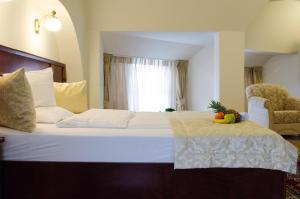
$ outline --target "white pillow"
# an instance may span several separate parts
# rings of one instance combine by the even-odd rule
[[[55,93],[53,83],[54,85],[53,76],[53,72],[52,68],[46,68],[46,69],[34,71],[29,71],[25,73],[26,76],[31,87],[31,89],[34,101],[34,106],[37,107],[41,107],[56,106],[56,104]],[[3,74],[4,76],[9,74]]]
[[[43,70],[35,71],[30,71],[25,73],[31,87],[35,107],[43,107],[56,106],[56,102],[54,89],[53,82],[53,73],[52,68],[48,68]]]
[[[71,112],[65,109],[60,107],[55,106],[53,107],[39,107],[35,108],[36,112],[36,122],[39,123],[49,123],[54,124],[60,121],[68,118],[73,116],[74,114]]]

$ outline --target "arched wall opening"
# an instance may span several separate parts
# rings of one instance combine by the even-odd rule
[[[83,76],[82,61],[76,33],[72,20],[68,12],[59,0],[46,0],[42,1],[38,0],[15,0],[10,2],[0,2],[0,44],[6,46],[57,61],[65,63],[67,67],[67,80],[69,82],[82,80]],[[37,18],[41,19],[45,15],[50,14],[52,10],[57,10],[57,15],[62,22],[62,29],[58,32],[48,32],[42,24],[40,32],[41,33],[37,34],[34,31],[34,19]]]

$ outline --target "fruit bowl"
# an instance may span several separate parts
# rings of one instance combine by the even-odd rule
[[[224,124],[230,124],[237,123],[241,121],[241,114],[236,111],[232,109],[228,109],[219,102],[217,101],[212,100],[210,103],[208,108],[211,108],[216,113],[214,121],[215,123]]]
[[[235,122],[236,120],[235,115],[233,114],[225,114],[224,117],[224,119],[214,119],[215,124],[216,123],[223,124],[232,124],[237,122]]]

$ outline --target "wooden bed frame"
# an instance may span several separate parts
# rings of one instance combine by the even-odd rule
[[[0,198],[9,199],[101,199],[170,199],[285,199],[285,183],[286,175],[284,172],[271,170],[242,168],[235,169],[225,168],[194,169],[174,170],[174,165],[169,163],[96,163],[54,162],[43,162],[1,161],[2,166],[1,170],[2,176],[0,179],[3,192]],[[12,72],[18,68],[23,67],[27,70],[37,70],[49,67],[53,68],[55,81],[62,82],[66,81],[66,70],[64,64],[53,61],[23,52],[2,46],[0,46],[0,73]]]
[[[29,71],[45,69],[45,68],[52,67],[54,74],[54,81],[59,82],[66,82],[66,68],[65,64],[54,61],[21,51],[0,45],[0,75],[4,73],[8,73],[12,72],[21,67],[25,68],[25,70]]]

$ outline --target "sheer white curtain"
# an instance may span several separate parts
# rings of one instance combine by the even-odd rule
[[[171,107],[176,109],[176,61],[171,61],[154,59],[140,58],[132,58],[125,63],[127,88],[128,104],[128,109],[132,111],[163,111],[167,108]]]

